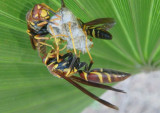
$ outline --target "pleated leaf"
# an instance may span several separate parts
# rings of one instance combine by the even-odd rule
[[[71,113],[78,113],[80,112],[93,101],[93,100],[81,92],[73,86],[64,80],[53,77],[42,63],[41,59],[38,56],[37,51],[32,50],[28,34],[26,33],[27,27],[25,16],[28,11],[37,3],[45,3],[55,10],[57,10],[60,6],[60,0],[0,0],[0,113]],[[93,68],[107,68],[133,73],[137,73],[141,71],[159,69],[160,63],[160,42],[159,38],[160,30],[160,23],[159,19],[160,15],[160,0],[65,0],[66,6],[79,18],[83,21],[87,22],[97,18],[101,18],[110,17],[116,19],[116,25],[109,31],[113,36],[113,40],[109,40],[93,39],[94,47],[90,50],[94,60]],[[102,94],[105,90],[87,87],[89,90],[98,95]],[[90,62],[87,54],[82,55],[82,61]]]

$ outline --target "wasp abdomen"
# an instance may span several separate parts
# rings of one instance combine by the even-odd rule
[[[101,83],[107,83],[118,82],[124,80],[130,76],[130,74],[128,73],[121,72],[108,69],[95,69],[93,70],[92,70],[89,72],[88,73],[83,71],[79,71],[81,78],[86,79],[84,80],[94,82]]]
[[[87,28],[86,32],[87,30],[87,35],[89,35],[96,38],[105,39],[109,40],[112,39],[112,35],[107,31],[102,29],[96,28]]]

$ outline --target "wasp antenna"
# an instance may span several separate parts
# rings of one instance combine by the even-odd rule
[[[64,0],[61,0],[61,7],[65,7],[65,5]]]

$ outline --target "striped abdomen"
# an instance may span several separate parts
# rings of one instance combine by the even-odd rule
[[[87,81],[95,82],[100,83],[107,83],[118,82],[124,80],[130,76],[130,74],[128,73],[121,72],[109,69],[94,69],[89,72],[88,73],[83,71],[79,71],[80,76]]]
[[[109,40],[112,39],[112,35],[107,31],[103,29],[94,27],[89,27],[87,28],[86,26],[86,31],[88,36],[89,35],[95,38],[105,39]]]

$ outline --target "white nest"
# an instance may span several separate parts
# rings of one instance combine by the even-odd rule
[[[48,31],[53,35],[57,35],[61,34],[69,36],[67,37],[59,37],[61,38],[66,41],[67,41],[67,49],[73,49],[72,39],[71,38],[71,34],[69,28],[69,23],[68,25],[69,21],[71,24],[71,28],[72,36],[74,40],[75,47],[77,50],[81,50],[83,54],[84,53],[86,52],[86,37],[81,27],[80,27],[76,17],[73,14],[73,13],[66,8],[63,8],[56,14],[62,17],[61,18],[60,20],[54,20],[54,21],[49,23],[47,27]],[[92,44],[94,43],[92,42],[91,41],[87,39],[87,45],[88,49],[90,49]],[[49,27],[49,26],[53,26],[52,27],[54,31],[54,34],[52,33],[50,28]],[[50,20],[55,19],[58,17],[54,15],[55,16],[52,16]],[[58,23],[58,25],[57,25],[53,23]],[[57,38],[59,38],[58,36]]]

